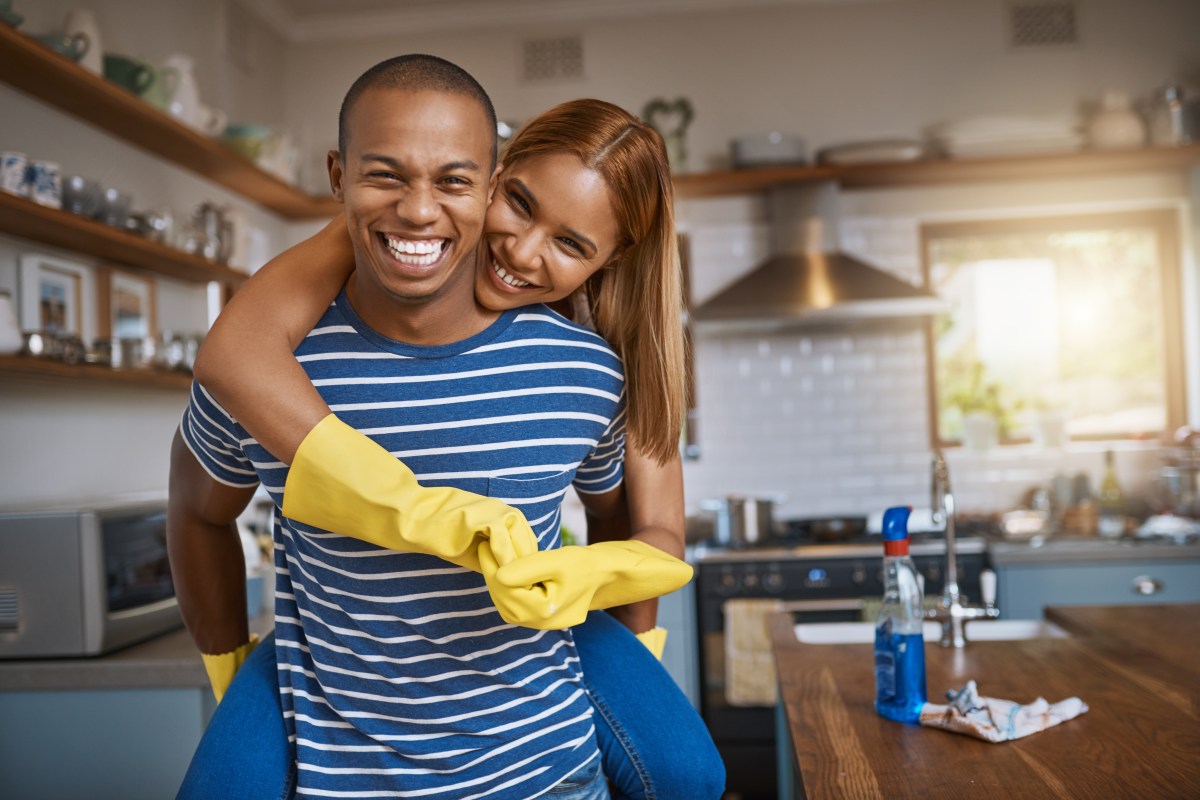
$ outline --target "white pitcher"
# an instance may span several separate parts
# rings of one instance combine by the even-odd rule
[[[202,108],[194,75],[194,64],[191,57],[183,54],[173,54],[162,61],[163,71],[174,75],[166,102],[166,111],[190,127],[200,129],[202,125]]]
[[[69,12],[66,17],[63,28],[64,35],[73,37],[78,34],[82,34],[87,38],[89,45],[79,62],[81,66],[97,75],[103,75],[103,57],[104,49],[102,43],[98,24],[92,11],[85,9],[76,9]]]

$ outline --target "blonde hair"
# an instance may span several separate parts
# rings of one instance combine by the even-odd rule
[[[567,152],[578,156],[585,166],[606,178],[622,239],[611,262],[595,274],[582,286],[596,329],[623,360],[626,377],[629,436],[643,452],[663,464],[676,454],[684,416],[685,358],[681,315],[682,293],[670,170],[663,140],[654,129],[619,107],[601,100],[581,99],[557,105],[526,124],[507,147],[500,161],[507,168],[529,157]]]

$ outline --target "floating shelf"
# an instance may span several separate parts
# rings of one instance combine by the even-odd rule
[[[288,219],[314,219],[334,216],[341,208],[332,198],[311,196],[274,176],[214,139],[200,134],[121,87],[96,75],[8,25],[0,24],[0,79],[22,91],[146,151],[150,152],[231,190]]]
[[[185,281],[200,283],[214,281],[236,286],[248,278],[246,274],[132,233],[62,210],[42,206],[26,199],[0,192],[0,231],[31,240]]]
[[[1200,162],[1200,142],[1183,146],[1114,151],[1085,151],[1061,154],[965,159],[941,159],[834,166],[791,166],[677,175],[674,179],[676,196],[681,199],[709,197],[759,192],[780,186],[810,182],[835,181],[847,189],[860,189],[977,183],[1003,181],[1048,180],[1145,171],[1186,169]]]
[[[98,384],[182,391],[189,391],[192,379],[189,373],[148,370],[121,370],[93,364],[68,364],[52,360],[21,356],[0,356],[0,380],[7,384],[11,382],[38,383],[86,382]]]

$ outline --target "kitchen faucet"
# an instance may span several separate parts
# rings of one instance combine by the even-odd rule
[[[931,506],[935,525],[944,526],[945,534],[946,562],[944,588],[940,602],[936,607],[925,612],[926,618],[939,621],[942,627],[941,646],[960,648],[965,646],[965,621],[969,619],[993,619],[999,617],[999,609],[994,605],[995,591],[995,574],[988,569],[981,574],[981,590],[984,606],[967,605],[959,591],[955,521],[955,501],[944,456],[941,452],[935,449],[932,461]]]

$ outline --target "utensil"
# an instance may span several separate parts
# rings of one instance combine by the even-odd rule
[[[774,535],[774,511],[775,501],[774,497],[738,495],[731,495],[723,498],[706,501],[701,506],[716,513],[715,538],[718,545],[733,547],[750,546],[760,544]]]

